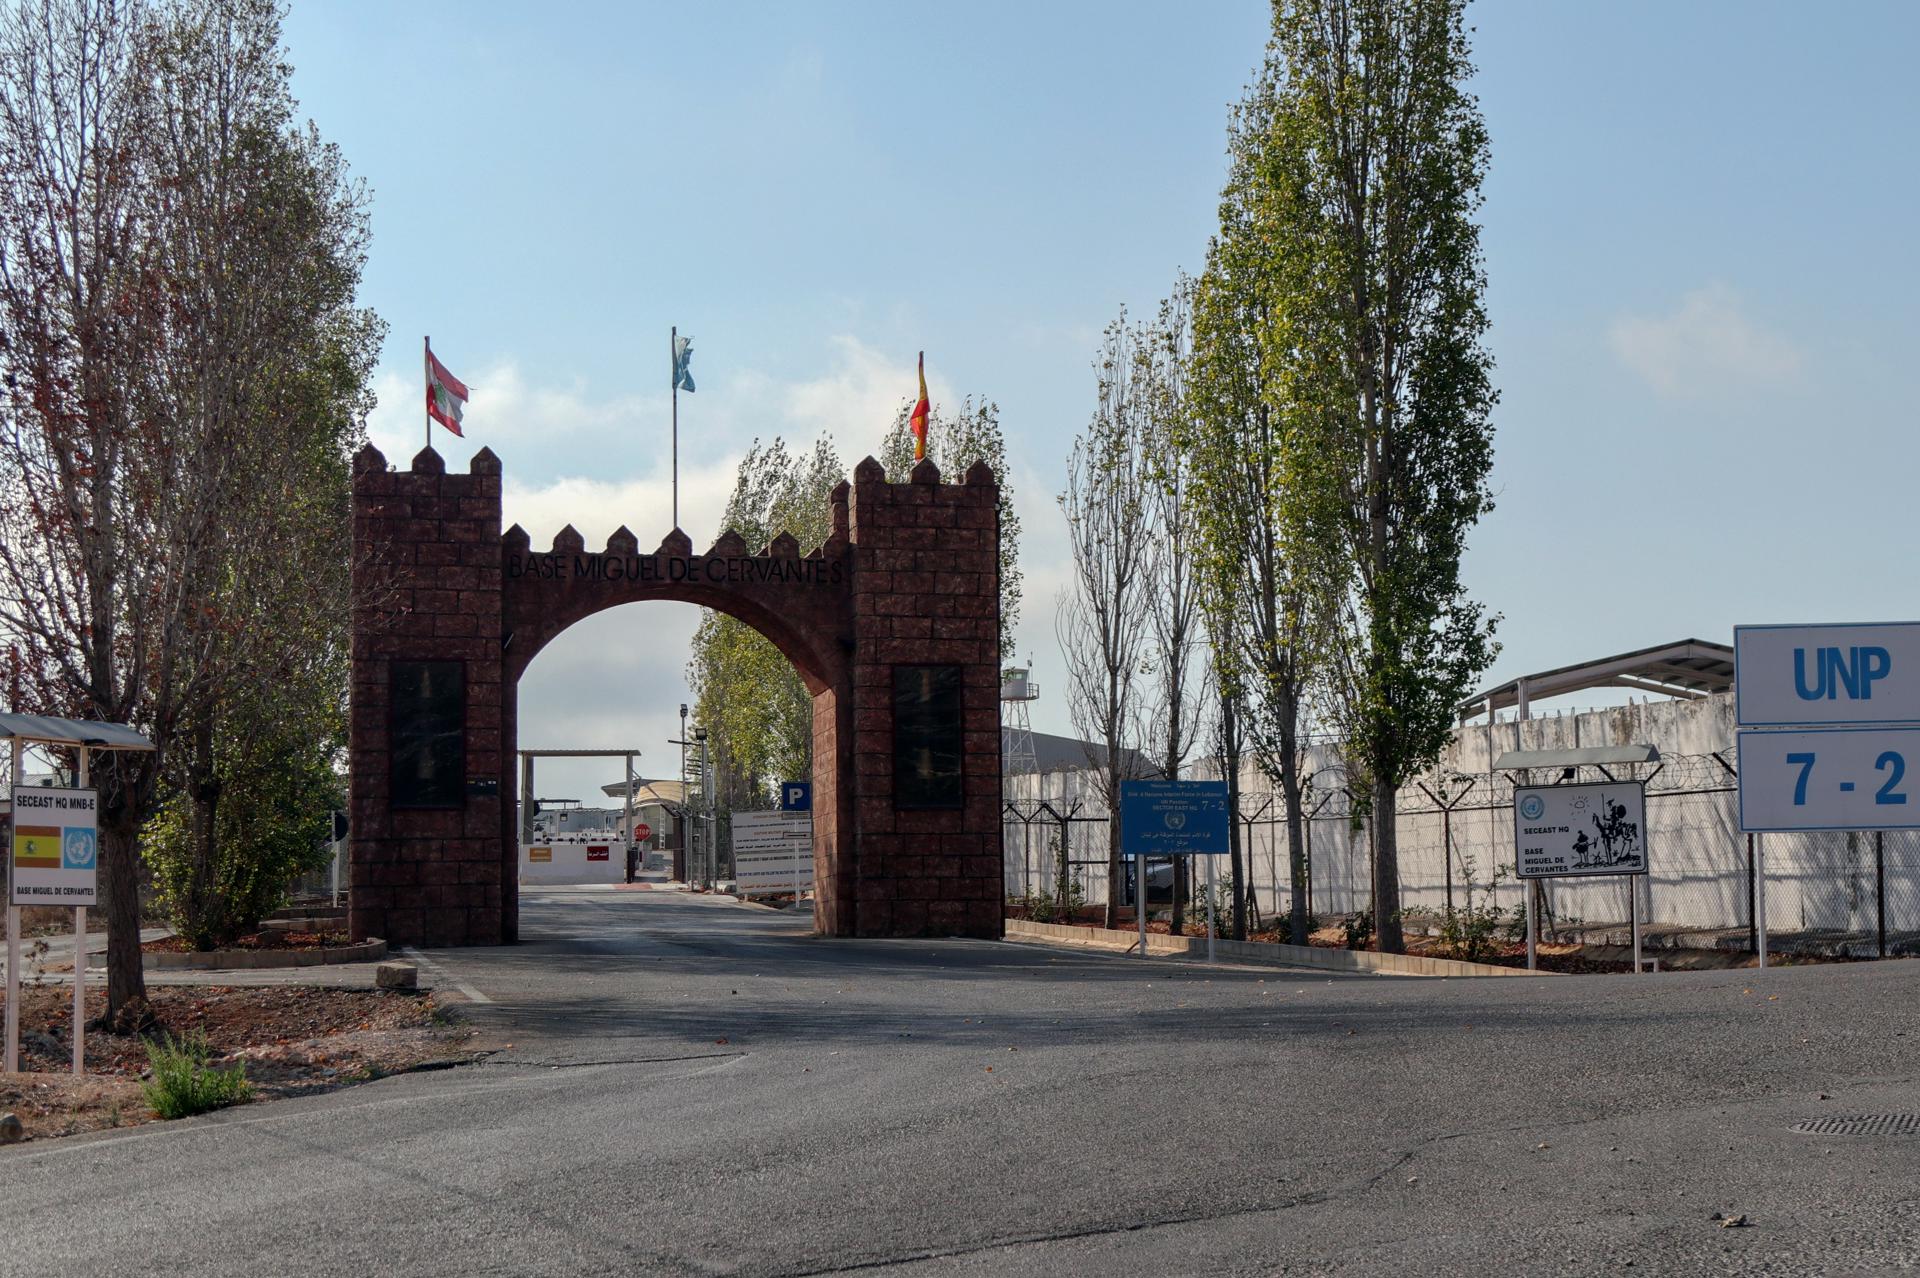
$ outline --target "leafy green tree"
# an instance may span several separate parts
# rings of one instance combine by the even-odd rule
[[[1001,655],[1003,662],[1015,657],[1015,631],[1023,595],[1023,581],[1019,557],[1020,520],[1013,507],[1013,491],[997,404],[968,396],[951,413],[936,402],[930,405],[927,454],[940,471],[943,483],[958,483],[975,461],[984,461],[992,468],[998,488]],[[892,483],[906,482],[913,466],[913,439],[909,426],[911,404],[903,404],[882,442],[878,457]]]
[[[182,931],[204,937],[254,923],[233,913],[246,903],[276,904],[279,887],[266,881],[312,854],[313,843],[278,836],[326,815],[280,811],[274,805],[316,793],[299,779],[327,777],[338,746],[333,721],[347,684],[351,574],[339,531],[351,520],[350,456],[363,439],[370,378],[385,326],[354,305],[367,239],[364,193],[348,179],[338,151],[298,124],[280,41],[280,9],[270,0],[185,0],[158,25],[152,45],[153,213],[144,253],[160,296],[152,371],[135,396],[147,419],[168,421],[183,447],[183,475],[157,498],[169,524],[187,530],[188,561],[180,590],[189,603],[177,637],[185,671],[178,746],[168,757],[162,788],[167,808],[187,803],[188,872],[195,890],[170,894],[169,904]],[[148,848],[149,859],[180,860],[180,850]]]
[[[326,866],[331,810],[345,807],[345,783],[334,765],[346,742],[345,710],[337,696],[300,708],[278,695],[266,703],[235,709],[220,725],[219,803],[208,809],[193,789],[173,789],[143,831],[142,846],[161,902],[176,933],[201,951],[231,943],[284,904],[290,879]]]
[[[1328,701],[1364,783],[1373,822],[1373,891],[1380,949],[1402,951],[1395,801],[1397,789],[1433,761],[1448,739],[1457,705],[1494,657],[1493,620],[1466,593],[1459,566],[1468,532],[1491,505],[1493,390],[1477,215],[1489,148],[1484,122],[1465,84],[1471,73],[1463,0],[1278,0],[1274,9],[1272,114],[1255,163],[1269,322],[1259,344],[1266,400],[1298,432],[1285,479],[1299,491],[1316,567],[1327,571],[1335,639]]]
[[[297,122],[275,0],[47,0],[8,6],[0,16],[0,558],[0,626],[23,653],[29,701],[48,711],[137,724],[158,749],[104,758],[94,771],[102,796],[102,875],[108,938],[108,1012],[118,1015],[145,994],[139,946],[138,833],[160,803],[186,802],[197,873],[219,878],[222,794],[255,748],[222,735],[274,719],[279,697],[343,699],[347,567],[338,532],[348,519],[347,458],[360,436],[379,321],[352,305],[366,251],[365,199],[335,150]]]
[[[1145,519],[1137,534],[1156,542],[1153,581],[1143,601],[1149,612],[1152,632],[1147,664],[1151,676],[1145,719],[1151,726],[1146,744],[1163,776],[1177,778],[1200,735],[1202,706],[1209,698],[1213,669],[1199,660],[1203,646],[1204,573],[1201,561],[1204,498],[1191,452],[1180,445],[1193,426],[1192,317],[1194,282],[1183,271],[1153,319],[1137,326],[1133,341],[1132,398],[1139,410],[1138,425],[1148,480]],[[1170,932],[1181,935],[1192,870],[1188,857],[1174,860]]]
[[[795,668],[769,640],[741,620],[710,610],[697,630],[688,669],[700,723],[707,728],[715,765],[717,805],[724,809],[766,807],[780,781],[811,776],[812,702]],[[831,533],[831,492],[846,476],[830,439],[822,439],[798,457],[777,437],[768,445],[756,440],[741,463],[722,522],[757,550],[783,531],[791,533],[806,551],[821,545]]]
[[[1279,69],[1272,60],[1234,112],[1229,127],[1230,172],[1221,200],[1219,232],[1210,243],[1207,264],[1194,293],[1193,412],[1180,443],[1191,459],[1196,487],[1206,496],[1198,505],[1207,616],[1224,718],[1248,740],[1263,773],[1279,782],[1287,816],[1291,940],[1307,945],[1305,832],[1302,822],[1302,747],[1312,688],[1321,670],[1326,639],[1320,590],[1335,570],[1315,562],[1316,545],[1307,533],[1309,501],[1296,475],[1305,434],[1286,387],[1262,353],[1281,319],[1275,295],[1283,283],[1271,246],[1278,237],[1268,169]]]

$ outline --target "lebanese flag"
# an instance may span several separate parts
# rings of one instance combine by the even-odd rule
[[[428,346],[426,350],[426,407],[429,416],[457,436],[464,437],[461,423],[464,406],[469,397],[468,389],[441,364]]]

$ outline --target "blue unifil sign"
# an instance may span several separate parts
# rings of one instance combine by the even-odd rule
[[[1225,855],[1229,852],[1228,796],[1225,781],[1123,781],[1120,787],[1121,855],[1159,857],[1191,855]]]
[[[811,783],[806,781],[787,781],[780,784],[780,810],[791,812],[805,812],[811,810]]]

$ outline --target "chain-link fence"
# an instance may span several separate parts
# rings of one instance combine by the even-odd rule
[[[1673,756],[1654,764],[1579,769],[1578,779],[1645,782],[1650,874],[1632,879],[1616,876],[1544,880],[1541,925],[1545,936],[1624,944],[1633,912],[1629,891],[1636,892],[1645,945],[1652,947],[1753,949],[1757,876],[1764,871],[1769,947],[1855,955],[1920,954],[1920,832],[1746,835],[1739,831],[1734,765],[1718,754]],[[1524,886],[1514,877],[1514,786],[1577,779],[1555,768],[1553,775],[1444,773],[1402,790],[1396,820],[1403,915],[1414,921],[1470,906],[1521,912]],[[1054,892],[1063,845],[1071,886],[1089,905],[1106,900],[1109,819],[1089,773],[1017,778],[1003,812],[1006,886],[1010,899]],[[1332,768],[1315,773],[1301,803],[1308,913],[1324,920],[1370,909],[1372,820]],[[1290,904],[1286,803],[1276,792],[1242,790],[1236,814],[1249,890],[1261,917],[1284,915]]]

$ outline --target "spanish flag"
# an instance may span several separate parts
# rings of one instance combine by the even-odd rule
[[[924,351],[919,354],[918,376],[919,384],[919,396],[910,418],[910,427],[915,439],[915,462],[924,461],[926,454],[926,443],[930,408],[924,372]]]

